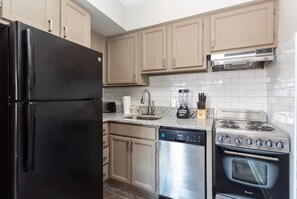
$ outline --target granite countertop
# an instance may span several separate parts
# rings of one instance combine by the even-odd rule
[[[159,126],[172,127],[178,128],[193,129],[211,131],[212,129],[213,122],[213,118],[201,119],[191,119],[193,118],[185,119],[179,119],[175,117],[171,116],[164,116],[160,119],[156,120],[146,120],[132,119],[124,118],[124,114],[120,113],[104,113],[103,116],[103,122],[113,122],[126,123],[144,125],[148,126],[161,127]]]

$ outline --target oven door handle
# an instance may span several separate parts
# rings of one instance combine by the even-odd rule
[[[254,158],[265,160],[274,161],[279,161],[279,158],[270,157],[258,155],[253,154],[249,154],[245,153],[237,152],[226,150],[223,151],[227,154],[240,156]]]

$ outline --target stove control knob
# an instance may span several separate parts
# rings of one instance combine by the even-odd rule
[[[263,143],[264,142],[260,139],[256,140],[256,145],[259,147],[261,147]]]
[[[272,145],[272,141],[268,140],[267,142],[266,140],[266,146],[270,148],[271,148],[273,144]]]
[[[225,141],[224,140],[224,136],[220,135],[218,137],[218,141],[221,142]]]
[[[254,142],[254,140],[250,138],[246,140],[246,142],[248,145],[252,145]]]
[[[236,138],[235,139],[235,143],[238,145],[242,143],[242,139],[238,137]]]
[[[285,147],[284,146],[283,142],[280,141],[276,143],[277,148],[281,149]]]

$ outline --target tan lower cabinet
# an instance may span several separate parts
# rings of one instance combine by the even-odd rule
[[[20,21],[27,24],[42,30],[53,33],[53,34],[58,35],[60,34],[60,0],[37,0],[39,1],[33,0],[2,0],[2,17],[8,20],[13,21]]]
[[[91,35],[91,18],[89,13],[81,7],[74,3],[73,1],[69,0],[61,0],[61,36],[66,39],[84,46],[89,47],[90,47]]]
[[[211,16],[211,51],[217,51],[249,47],[253,46],[270,45],[274,44],[274,2],[269,2],[230,11],[228,11],[217,14]]]
[[[110,135],[110,178],[129,184],[146,191],[153,192],[157,191],[157,185],[156,181],[157,177],[157,162],[156,149],[157,141],[155,140],[156,132],[155,128],[132,125],[121,124],[111,123],[110,129],[110,133],[115,135]]]
[[[109,179],[109,156],[110,151],[108,139],[109,133],[109,123],[103,123],[102,128],[103,128],[102,133],[103,139],[102,143],[103,153],[103,181],[107,181],[105,180]]]
[[[137,139],[131,139],[131,145],[132,155],[131,160],[132,162],[131,167],[132,171],[131,180],[131,184],[150,191],[155,191],[155,187],[156,179],[155,175],[156,173],[156,161],[155,163],[156,155],[155,143],[156,142]]]
[[[119,136],[115,136],[111,135],[110,138],[110,159],[110,178],[112,178],[119,181],[127,183],[130,183],[130,158],[131,160],[130,145],[131,143],[130,138],[123,137]]]

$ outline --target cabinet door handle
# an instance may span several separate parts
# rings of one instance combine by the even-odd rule
[[[176,64],[176,58],[173,58],[173,66],[177,65]]]
[[[127,142],[127,149],[130,150],[130,142]]]
[[[131,146],[131,150],[134,150],[134,143],[132,141]]]
[[[52,32],[53,28],[53,20],[49,19],[51,20],[48,20],[49,27],[48,32]]]
[[[211,48],[214,48],[214,45],[215,41],[212,37],[211,42]]]
[[[67,26],[63,27],[64,32],[64,36],[62,37],[67,38],[67,32],[68,34],[67,29],[67,27],[65,27]]]
[[[162,63],[163,67],[166,67],[166,59],[163,59]]]

